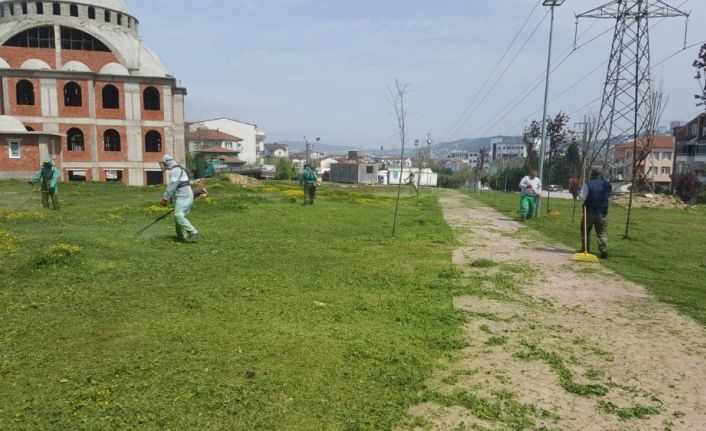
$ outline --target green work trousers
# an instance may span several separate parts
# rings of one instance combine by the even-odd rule
[[[304,204],[313,205],[314,203],[315,196],[316,192],[316,185],[315,183],[311,183],[305,182],[304,185],[304,193],[305,199]]]
[[[520,220],[525,220],[534,217],[535,213],[536,201],[536,197],[533,195],[520,195]]]
[[[48,209],[59,210],[59,204],[57,192],[55,191],[42,190],[42,204],[44,208]],[[51,199],[51,207],[49,202]]]
[[[602,253],[607,253],[608,237],[608,230],[607,215],[593,213],[588,210],[586,219],[582,218],[581,227],[582,249],[583,251],[585,245],[585,251],[590,253],[590,239],[591,233],[594,227],[596,232],[599,251]],[[584,231],[584,223],[587,223],[586,229]],[[585,236],[587,234],[587,239]]]

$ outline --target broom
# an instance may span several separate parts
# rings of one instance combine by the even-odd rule
[[[576,261],[592,263],[599,263],[598,257],[594,255],[587,252],[588,246],[587,223],[587,210],[585,206],[583,207],[584,213],[583,222],[584,228],[583,243],[583,252],[576,253],[572,256],[571,260]]]

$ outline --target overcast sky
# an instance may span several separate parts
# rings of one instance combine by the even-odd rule
[[[530,15],[538,0],[299,0],[126,0],[129,10],[139,19],[141,36],[188,91],[186,114],[189,121],[225,116],[256,124],[270,142],[319,137],[327,144],[367,148],[400,147],[387,93],[396,78],[408,84],[408,139],[425,138],[430,131],[433,141],[521,133],[528,120],[541,118],[549,29],[548,10],[541,5]],[[551,76],[549,113],[568,112],[577,123],[588,110],[598,111],[600,102],[584,106],[601,95],[611,43],[610,31],[571,54]],[[698,90],[691,65],[700,48],[696,45],[654,68],[653,80],[662,82],[669,101],[663,121],[687,120],[698,112],[693,96]],[[568,0],[556,10],[554,60],[560,60],[570,53],[575,31],[575,14],[591,9],[609,0]],[[651,38],[653,66],[683,48],[684,19],[652,20]],[[705,40],[706,0],[666,0],[691,14],[687,45]],[[612,28],[614,22],[585,20],[579,24],[580,44]],[[529,21],[486,87],[486,91],[508,69],[481,105],[485,91],[471,103],[529,15]],[[516,102],[536,82],[542,82],[524,101]],[[507,66],[518,51],[514,64]]]

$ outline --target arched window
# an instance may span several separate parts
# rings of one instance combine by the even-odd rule
[[[160,92],[154,87],[150,86],[145,89],[143,93],[143,104],[145,110],[152,110],[159,111],[161,108]]]
[[[104,21],[108,23],[111,22],[111,14],[109,10],[105,10],[104,15]]]
[[[109,48],[98,39],[83,31],[73,28],[61,26],[61,41],[62,49],[73,50],[95,51],[110,52]]]
[[[74,4],[71,4],[70,7],[70,16],[77,17],[79,16],[78,9],[78,5]]]
[[[33,127],[29,126],[25,126],[25,129],[30,132],[32,132],[36,130]]]
[[[9,11],[11,16],[14,16],[14,3],[10,3],[9,6]]]
[[[162,139],[161,134],[157,131],[151,130],[145,134],[145,152],[162,152]]]
[[[96,19],[95,7],[90,6],[89,5],[87,13],[89,19]]]
[[[117,16],[117,23],[118,25],[122,25],[122,14],[118,13]]]
[[[67,131],[67,145],[68,151],[84,151],[84,137],[83,133],[80,129],[76,128],[72,128]]]
[[[112,129],[107,129],[104,134],[104,151],[113,151],[117,152],[121,151],[120,134],[116,130]]]
[[[53,8],[53,15],[61,15],[61,4],[58,2],[54,2],[52,6]]]
[[[18,105],[35,105],[35,101],[34,86],[30,81],[26,80],[20,80],[16,85],[16,96]]]
[[[102,101],[104,109],[119,109],[120,105],[119,100],[119,91],[115,86],[111,85],[105,85],[102,90]]]
[[[73,82],[68,82],[64,87],[64,94],[65,106],[70,107],[78,107],[82,106],[82,94],[81,87],[77,83]]]
[[[22,14],[27,16],[28,12],[27,2],[22,2],[21,5]]]
[[[39,15],[43,15],[43,2],[39,1],[37,1],[36,4],[36,13]]]
[[[55,48],[54,26],[40,26],[31,28],[16,34],[4,43],[4,46],[9,46],[27,48]]]

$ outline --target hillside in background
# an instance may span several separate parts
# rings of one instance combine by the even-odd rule
[[[434,156],[439,158],[444,157],[450,152],[458,150],[465,151],[478,151],[484,147],[490,148],[492,139],[502,138],[504,143],[522,143],[522,137],[516,136],[503,136],[501,137],[466,138],[448,142],[442,142],[432,145],[432,149]],[[349,151],[358,151],[362,154],[375,155],[379,155],[379,148],[362,148],[358,147],[330,145],[322,143],[310,142],[312,151],[323,152],[327,154],[345,155]],[[279,144],[288,144],[290,152],[305,152],[306,146],[304,141],[280,141]],[[383,151],[384,156],[391,156],[399,154],[399,148],[390,148]],[[408,144],[405,150],[406,154],[411,155],[415,154],[415,148],[413,144]]]

